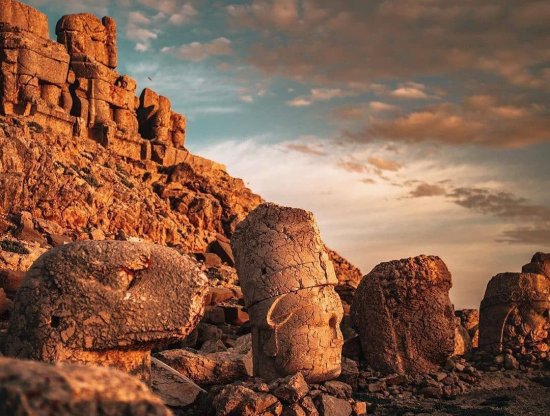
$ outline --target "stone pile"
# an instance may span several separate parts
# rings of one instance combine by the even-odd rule
[[[306,416],[324,415],[329,416],[361,416],[367,414],[367,403],[352,399],[352,387],[340,381],[328,381],[321,384],[308,384],[301,372],[281,379],[274,380],[268,384],[260,379],[254,379],[212,389],[210,393],[216,416],[245,415],[254,415],[277,416],[281,415]]]
[[[149,89],[144,90],[140,98],[136,97],[137,83],[130,76],[119,74],[116,70],[118,62],[116,23],[112,18],[105,17],[101,20],[92,14],[75,14],[62,17],[56,25],[57,42],[50,40],[47,16],[31,7],[13,0],[0,0],[0,57],[2,61],[0,72],[0,111],[4,116],[25,117],[37,125],[68,137],[75,136],[92,138],[121,156],[136,160],[151,160],[164,165],[174,165],[187,159],[191,155],[184,149],[185,141],[186,121],[184,116],[173,111],[169,100]]]
[[[395,373],[386,375],[367,366],[361,369],[354,368],[354,371],[344,375],[349,378],[352,373],[356,384],[355,390],[365,397],[367,401],[375,402],[379,399],[398,399],[398,400],[422,397],[429,398],[450,399],[475,389],[479,384],[480,372],[464,358],[449,358],[443,366],[434,371],[413,375]]]
[[[238,274],[250,320],[254,361],[254,375],[270,380],[301,372],[310,383],[333,379],[339,375],[343,340],[339,326],[343,315],[342,304],[334,289],[338,282],[331,262],[328,257],[312,213],[299,209],[283,207],[274,204],[266,203],[253,210],[245,220],[238,225],[232,240]]]
[[[454,351],[455,322],[453,309],[449,297],[449,290],[451,286],[451,275],[443,261],[437,256],[420,256],[412,258],[382,263],[375,267],[369,274],[364,277],[357,290],[351,309],[351,316],[355,327],[359,334],[364,358],[371,367],[384,373],[402,373],[415,374],[436,371]]]

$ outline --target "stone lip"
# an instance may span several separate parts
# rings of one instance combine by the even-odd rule
[[[247,307],[274,297],[304,289],[338,284],[333,265],[329,258],[322,240],[313,214],[302,209],[282,207],[272,203],[264,203],[251,212],[237,227],[232,238],[232,247],[235,255],[237,268]]]
[[[71,355],[70,351],[97,351],[113,349],[145,349],[183,338],[193,329],[203,313],[208,281],[195,260],[172,249],[152,244],[117,241],[89,241],[69,244],[52,249],[40,257],[31,267],[15,300],[16,305],[9,324],[7,348],[9,355],[27,358],[54,360]]]

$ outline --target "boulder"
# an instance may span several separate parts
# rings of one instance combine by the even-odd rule
[[[0,357],[0,414],[5,415],[38,416],[94,416],[98,415],[167,416],[172,414],[157,396],[151,393],[147,386],[135,378],[114,369],[68,364],[51,365],[43,363],[19,360]]]
[[[113,366],[136,375],[144,380],[148,380],[150,371],[150,350],[185,338],[195,327],[202,315],[207,288],[207,280],[194,259],[181,255],[173,249],[151,244],[119,241],[88,241],[68,244],[54,248],[43,255],[33,264],[15,299],[15,306],[11,315],[8,331],[7,354],[15,357],[49,361],[71,361]]]
[[[413,374],[434,371],[453,353],[455,328],[454,313],[449,297],[449,290],[451,286],[451,275],[443,261],[437,256],[418,256],[418,257],[392,261],[379,264],[369,274],[364,277],[357,290],[351,309],[352,320],[359,334],[364,357],[370,366],[379,371],[386,373],[406,373]]]
[[[282,411],[282,406],[275,396],[267,393],[258,393],[246,387],[237,385],[230,385],[222,390],[214,399],[213,404],[216,412],[216,416],[229,416],[233,415],[248,416],[272,416],[281,415]]]
[[[185,408],[196,402],[200,394],[206,392],[191,380],[159,360],[153,357],[151,360],[151,388],[154,393],[162,399],[165,404],[171,407]]]

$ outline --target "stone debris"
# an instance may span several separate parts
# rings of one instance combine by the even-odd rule
[[[437,256],[421,256],[413,258],[393,261],[380,264],[364,277],[357,290],[351,309],[352,320],[360,336],[363,355],[367,363],[376,370],[387,373],[400,373],[415,374],[436,371],[454,351],[455,321],[453,308],[449,298],[449,291],[451,287],[451,275],[443,261]]]
[[[159,360],[153,357],[151,359],[151,388],[154,393],[160,397],[167,406],[181,408],[185,408],[190,406],[197,402],[199,395],[206,393],[202,388],[197,385],[191,380]]]
[[[232,240],[239,279],[250,318],[254,363],[254,374],[267,380],[301,372],[308,382],[325,381],[339,376],[343,339],[339,326],[343,315],[342,303],[333,288],[338,282],[331,262],[327,254],[312,213],[299,209],[283,207],[273,204],[262,204],[248,215],[246,219],[238,225]]]
[[[203,314],[207,280],[194,259],[178,254],[175,250],[151,244],[112,241],[74,243],[54,248],[39,258],[31,268],[17,294],[9,325],[6,352],[9,356],[41,360],[50,362],[69,361],[113,366],[133,374],[146,381],[150,378],[150,349],[187,337]]]
[[[160,398],[151,393],[147,386],[135,378],[114,369],[70,364],[51,365],[37,362],[19,360],[0,357],[0,414],[5,415],[38,416],[94,416],[98,415],[167,416],[173,415]]]
[[[234,348],[230,348],[225,351],[217,352],[194,351],[190,349],[173,349],[160,352],[155,355],[159,360],[173,368],[200,386],[207,386],[221,384],[226,384],[247,378],[252,376],[252,356],[250,336],[246,336],[238,340],[237,344]]]
[[[251,416],[266,415],[348,416],[367,415],[367,404],[361,401],[357,401],[351,398],[351,387],[342,382],[330,381],[320,384],[308,384],[300,372],[282,379],[276,379],[267,385],[262,379],[256,378],[212,389],[210,393],[216,416],[245,415]]]

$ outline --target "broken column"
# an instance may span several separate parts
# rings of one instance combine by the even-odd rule
[[[495,276],[488,283],[485,294],[480,307],[479,334],[479,348],[488,352],[497,354],[509,348],[517,356],[532,354],[537,357],[548,353],[550,342],[550,280],[546,275],[531,273],[503,273]]]
[[[339,326],[343,313],[342,304],[334,289],[337,282],[333,266],[328,257],[312,213],[299,209],[289,208],[267,203],[261,205],[249,214],[247,218],[238,225],[232,239],[232,245],[239,277],[252,328],[253,358],[254,374],[267,380],[302,372],[308,382],[319,382],[337,377],[341,369],[341,350],[343,341]]]
[[[453,308],[449,298],[449,291],[452,285],[450,273],[442,260],[435,256],[418,256],[418,257],[392,261],[379,264],[362,280],[356,292],[351,309],[352,322],[359,333],[364,356],[368,364],[376,370],[386,373],[404,373],[413,374],[434,371],[453,354],[454,348],[455,325]]]
[[[150,244],[115,241],[93,241],[74,243],[57,247],[44,254],[33,264],[17,294],[9,325],[6,353],[11,356],[52,362],[61,361],[81,362],[114,367],[133,374],[146,381],[150,378],[150,352],[152,348],[182,339],[193,330],[204,311],[204,298],[207,293],[207,280],[196,261],[169,248]]]

